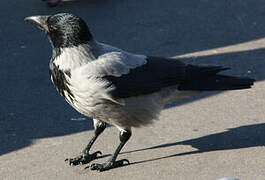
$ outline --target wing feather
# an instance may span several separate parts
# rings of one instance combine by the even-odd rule
[[[163,88],[179,84],[184,81],[186,77],[185,70],[186,65],[182,62],[174,59],[170,59],[157,57],[147,57],[147,63],[141,66],[139,66],[133,69],[130,69],[129,73],[122,74],[121,76],[117,76],[109,75],[103,77],[103,79],[106,79],[110,84],[113,87],[110,92],[111,96],[115,98],[125,98],[133,96],[137,96],[141,95],[148,94],[161,90]]]

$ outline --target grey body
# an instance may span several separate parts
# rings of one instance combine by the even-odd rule
[[[180,98],[186,97],[191,91],[185,91],[179,92],[175,86],[167,87],[153,93],[134,97],[122,98],[115,98],[111,96],[110,92],[114,87],[108,86],[109,82],[101,77],[110,76],[120,77],[123,75],[130,73],[131,70],[146,64],[146,56],[133,54],[111,46],[93,41],[74,48],[64,48],[59,56],[52,58],[50,63],[54,63],[62,72],[66,72],[71,68],[71,77],[67,76],[67,85],[75,97],[71,101],[68,92],[65,92],[65,98],[69,104],[79,112],[85,115],[104,122],[115,125],[120,129],[134,127],[138,127],[149,124],[155,119],[157,119],[160,112],[167,103],[174,101]],[[149,76],[153,74],[145,74]]]

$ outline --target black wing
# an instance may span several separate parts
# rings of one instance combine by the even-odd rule
[[[148,94],[161,90],[163,88],[175,85],[179,85],[177,90],[196,90],[201,91],[208,90],[225,90],[242,89],[249,88],[253,85],[254,79],[246,78],[240,78],[229,76],[219,75],[216,73],[229,69],[219,66],[199,66],[187,64],[175,59],[171,59],[156,57],[147,57],[147,62],[146,64],[131,70],[129,73],[120,77],[108,76],[103,77],[108,81],[115,87],[110,93],[115,98],[124,98],[141,95]]]
[[[147,57],[147,63],[144,65],[131,70],[128,74],[122,75],[121,77],[107,76],[103,77],[112,84],[116,88],[111,91],[111,95],[115,98],[124,98],[141,95],[148,94],[158,91],[162,88],[178,84],[182,82],[186,79],[186,65],[182,62],[178,60],[174,59],[170,59],[157,57]]]

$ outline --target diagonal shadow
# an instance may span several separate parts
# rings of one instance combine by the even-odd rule
[[[188,155],[207,152],[223,150],[228,150],[246,148],[262,146],[265,146],[265,123],[259,123],[261,124],[247,125],[229,129],[226,131],[192,139],[184,141],[168,143],[141,149],[134,150],[121,153],[121,154],[126,153],[131,153],[150,150],[155,149],[165,148],[180,145],[188,145],[192,147],[198,149],[193,151],[180,153],[175,154],[141,161],[133,162],[130,164],[136,164],[148,162],[157,160],[170,158],[178,156]]]

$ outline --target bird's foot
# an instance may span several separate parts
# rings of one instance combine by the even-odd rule
[[[69,163],[69,165],[73,166],[81,164],[86,164],[92,161],[93,160],[98,158],[98,156],[96,155],[101,154],[99,155],[103,154],[99,151],[95,152],[91,154],[87,153],[83,153],[74,158],[68,158],[64,160]]]
[[[55,7],[55,6],[63,4],[63,0],[51,0],[47,3],[49,7]]]
[[[102,172],[100,171],[105,171],[111,169],[119,167],[126,165],[130,164],[128,163],[130,162],[126,159],[121,159],[123,160],[116,161],[112,162],[114,161],[109,161],[107,162],[102,164],[94,163],[89,166],[90,170],[96,170]]]

